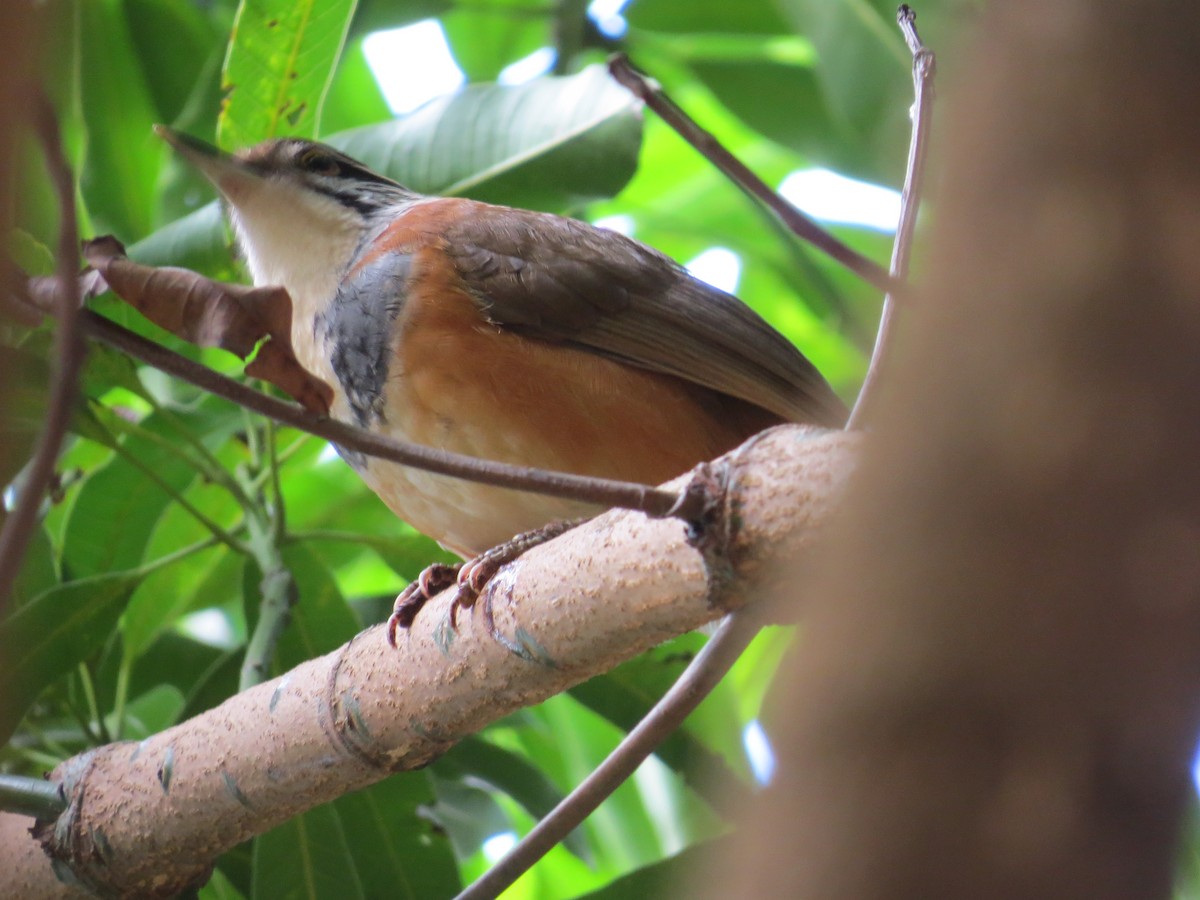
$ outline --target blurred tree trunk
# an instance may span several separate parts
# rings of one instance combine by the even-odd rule
[[[864,898],[996,897],[1117,898],[1168,895],[1190,786],[1190,762],[1200,724],[1200,110],[1200,8],[1191,2],[1019,1],[993,5],[981,27],[974,76],[939,108],[945,164],[929,274],[910,307],[877,426],[843,514],[825,584],[805,600],[811,616],[789,676],[777,685],[779,771],[732,860],[705,896]]]

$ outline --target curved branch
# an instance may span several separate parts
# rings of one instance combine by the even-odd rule
[[[79,326],[81,294],[76,272],[78,265],[78,243],[74,183],[63,149],[56,115],[47,98],[39,92],[35,105],[35,118],[48,169],[59,199],[60,230],[57,252],[55,315],[58,321],[54,341],[55,366],[45,422],[15,509],[0,531],[0,613],[9,597],[35,525],[38,510],[51,480],[78,394],[78,377],[86,352]]]

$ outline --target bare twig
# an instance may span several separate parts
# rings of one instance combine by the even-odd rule
[[[775,213],[791,232],[815,246],[882,291],[895,292],[903,285],[875,262],[842,242],[781,197],[730,152],[709,132],[703,129],[667,96],[662,89],[635,69],[625,54],[617,54],[609,59],[609,69],[614,78],[643,101],[669,125],[740,188]]]
[[[15,508],[0,532],[0,612],[9,597],[36,522],[38,510],[52,477],[78,392],[78,375],[87,351],[79,328],[80,288],[77,276],[79,246],[76,219],[74,181],[63,151],[56,115],[48,99],[39,93],[34,106],[34,116],[47,167],[58,194],[60,218],[56,273],[58,283],[54,348],[55,363],[46,419]]]
[[[295,404],[279,400],[218,373],[167,348],[146,339],[87,309],[79,316],[83,332],[142,361],[216,395],[282,423],[333,442],[341,447],[436,473],[487,484],[604,505],[641,511],[653,516],[673,515],[687,520],[699,514],[694,503],[680,503],[681,496],[670,491],[634,483],[559,473],[483,460],[394,440],[356,427],[350,424],[316,415]]]
[[[935,59],[934,53],[923,45],[916,30],[915,22],[916,14],[908,5],[900,5],[897,16],[899,26],[913,55],[913,74],[915,98],[912,114],[912,127],[907,170],[901,198],[901,212],[891,260],[891,275],[901,283],[907,278],[924,176],[931,124]],[[858,428],[878,391],[880,373],[891,345],[896,293],[889,291],[885,296],[875,345],[864,382],[847,423],[846,428]]]
[[[513,849],[474,883],[459,894],[456,900],[490,900],[497,897],[552,848],[561,841],[623,783],[660,744],[675,731],[726,674],[760,629],[755,617],[742,610],[727,616],[716,633],[662,698],[594,772],[579,785],[534,827]]]

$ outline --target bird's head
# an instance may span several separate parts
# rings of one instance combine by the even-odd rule
[[[235,154],[227,153],[203,141],[159,125],[154,130],[213,183],[221,194],[256,284],[283,284],[293,295],[317,292],[327,298],[330,294],[329,278],[338,279],[365,239],[420,196],[328,146],[294,137],[269,140]]]

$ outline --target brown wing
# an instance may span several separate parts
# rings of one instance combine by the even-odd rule
[[[490,322],[530,337],[567,343],[649,370],[670,374],[755,404],[788,420],[837,426],[845,422],[846,408],[813,365],[745,303],[696,279],[664,255],[622,235],[558,216],[471,203],[468,214],[457,218],[447,235],[447,251]]]

